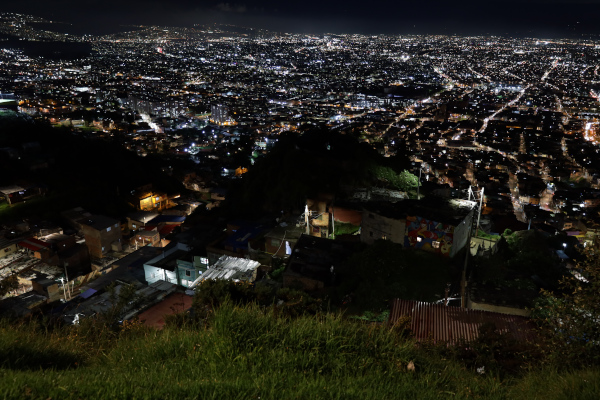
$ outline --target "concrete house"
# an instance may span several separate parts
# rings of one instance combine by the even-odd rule
[[[93,215],[80,221],[85,238],[85,242],[88,247],[91,257],[102,258],[111,250],[119,252],[122,248],[122,235],[119,221],[109,217],[98,215]]]
[[[456,200],[447,200],[436,198],[425,200],[406,200],[395,203],[365,203],[361,227],[361,241],[370,244],[379,239],[389,240],[407,247],[411,247],[421,249],[446,256],[452,257],[466,245],[468,238],[468,234],[473,222],[475,202]]]

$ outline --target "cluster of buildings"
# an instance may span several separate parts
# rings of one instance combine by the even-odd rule
[[[135,282],[141,292],[163,293],[177,287],[189,290],[207,277],[254,281],[271,266],[272,257],[286,258],[283,284],[317,291],[336,282],[336,267],[355,251],[355,242],[370,243],[382,239],[452,257],[466,246],[472,247],[469,231],[473,225],[489,234],[534,227],[550,234],[564,231],[585,243],[596,235],[600,221],[599,96],[600,43],[572,40],[516,39],[489,37],[323,35],[277,34],[260,31],[237,33],[221,28],[141,27],[134,31],[99,37],[52,34],[35,28],[36,17],[1,13],[0,32],[29,40],[78,41],[92,45],[89,56],[69,59],[50,59],[29,56],[26,49],[0,47],[0,92],[11,93],[0,104],[92,137],[111,138],[142,157],[150,153],[193,160],[199,167],[194,171],[175,171],[187,188],[215,204],[224,199],[223,180],[240,178],[277,140],[279,133],[320,127],[356,135],[386,157],[410,155],[412,173],[420,178],[423,191],[445,200],[434,205],[422,199],[359,201],[346,206],[328,201],[307,201],[306,212],[274,222],[230,221],[218,230],[195,228],[177,233],[191,207],[172,212],[177,200],[146,186],[131,194],[138,213],[116,219],[71,209],[62,215],[71,231],[56,226],[46,231],[31,226],[4,232],[0,247],[0,272],[20,273],[21,291],[37,293],[31,304],[61,298],[68,303],[78,290],[91,296],[111,279],[99,280],[98,275],[118,277],[119,282]],[[39,194],[41,188],[14,185],[0,190],[8,205]],[[354,225],[357,233],[345,241],[330,241],[336,223]]]

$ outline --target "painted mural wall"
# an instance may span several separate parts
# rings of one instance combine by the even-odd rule
[[[441,254],[445,256],[450,256],[451,251],[454,238],[454,226],[445,224],[417,216],[407,216],[406,223],[405,247],[411,247]]]

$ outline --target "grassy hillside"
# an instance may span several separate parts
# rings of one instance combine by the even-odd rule
[[[117,333],[89,320],[79,327],[43,328],[38,322],[14,326],[4,323],[0,327],[0,398],[63,399],[119,398],[178,399],[194,398],[209,399],[403,399],[473,398],[506,399],[596,399],[600,390],[600,369],[591,369],[559,372],[550,366],[529,371],[525,366],[516,374],[504,375],[491,369],[481,374],[452,356],[449,351],[431,346],[417,346],[396,329],[347,321],[337,316],[310,316],[291,319],[274,315],[276,308],[266,312],[254,305],[241,307],[225,304],[212,315],[206,325],[171,326],[162,331],[151,330],[134,323],[126,325]],[[406,369],[412,360],[415,370]]]

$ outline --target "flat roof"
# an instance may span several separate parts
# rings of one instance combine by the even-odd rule
[[[399,201],[394,203],[386,202],[369,202],[363,204],[364,209],[380,215],[395,219],[402,219],[408,216],[416,216],[455,226],[463,220],[475,206],[475,202],[466,200],[448,200],[434,197],[431,197],[420,200],[411,199]]]
[[[113,218],[105,216],[99,215],[92,215],[79,221],[81,224],[89,226],[97,230],[103,230],[109,227],[112,227],[119,224],[119,221]]]

